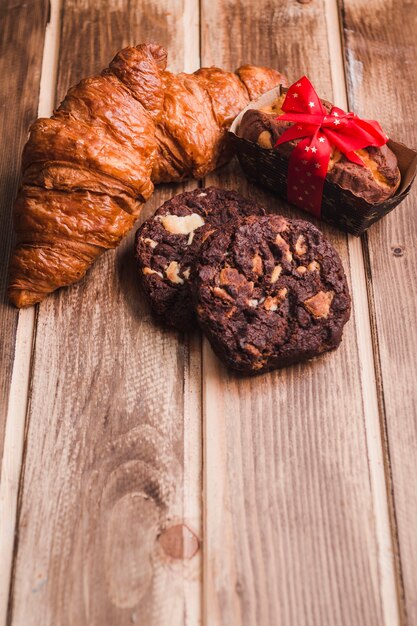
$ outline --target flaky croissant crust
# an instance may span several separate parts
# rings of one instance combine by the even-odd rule
[[[42,301],[49,292],[79,280],[85,273],[96,257],[106,250],[115,247],[134,224],[143,205],[153,192],[154,184],[203,177],[228,158],[225,142],[227,130],[235,116],[250,100],[284,81],[283,76],[274,69],[247,65],[232,73],[214,67],[201,69],[191,74],[173,74],[166,70],[167,52],[161,45],[142,44],[121,50],[101,74],[83,80],[70,90],[51,118],[38,120],[32,125],[22,160],[22,183],[14,208],[17,241],[10,265],[9,299],[20,308]]]

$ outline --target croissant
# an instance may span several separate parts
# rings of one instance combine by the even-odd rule
[[[14,207],[15,228],[17,240],[10,264],[9,299],[19,308],[42,301],[48,293],[79,280],[100,253],[116,246],[133,225],[156,183],[182,180],[189,177],[201,178],[229,158],[225,140],[227,130],[233,119],[250,100],[283,81],[282,75],[274,69],[247,65],[232,73],[213,67],[200,69],[192,74],[181,73],[176,75],[166,71],[167,53],[161,45],[143,44],[121,50],[101,74],[85,79],[69,90],[63,102],[49,119],[39,119],[32,125],[22,158],[22,183]]]

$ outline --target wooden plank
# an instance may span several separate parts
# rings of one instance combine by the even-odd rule
[[[0,153],[0,235],[1,239],[0,252],[0,350],[1,358],[0,381],[0,469],[1,464],[8,399],[12,373],[18,312],[7,301],[6,292],[8,273],[8,261],[13,240],[12,227],[12,207],[20,176],[20,156],[30,123],[36,118],[39,89],[43,42],[48,13],[48,1],[38,0],[29,5],[24,2],[5,0],[0,7],[0,126],[2,130],[2,149]]]
[[[25,429],[29,395],[31,364],[36,317],[35,308],[31,308],[19,311],[15,345],[15,356],[10,387],[4,442],[4,452],[2,460],[2,472],[0,486],[0,554],[2,554],[0,584],[0,624],[5,623],[9,600],[16,526],[18,493],[20,484]],[[50,7],[48,23],[45,30],[39,93],[38,116],[46,116],[52,113],[55,101],[56,72],[59,31],[60,2],[55,2]]]
[[[0,349],[1,357],[0,380],[0,616],[0,624],[4,624],[6,619],[15,531],[16,509],[20,475],[28,387],[29,365],[32,347],[33,311],[20,313],[9,305],[6,294],[10,248],[13,242],[12,225],[12,206],[20,175],[20,154],[31,122],[35,119],[37,110],[42,57],[39,53],[43,46],[46,24],[48,17],[48,3],[41,0],[30,4],[4,1],[0,8],[0,122],[3,144],[0,154],[0,235],[2,240],[0,248]]]
[[[360,238],[348,236],[348,247],[352,282],[354,286],[355,298],[354,314],[356,321],[358,344],[360,348],[364,402],[364,418],[367,443],[368,461],[374,504],[375,526],[378,548],[380,579],[380,592],[385,622],[391,625],[398,624],[400,620],[400,601],[397,582],[397,563],[394,557],[395,531],[392,523],[388,493],[389,476],[386,470],[388,459],[388,451],[380,417],[380,406],[377,390],[377,366],[372,335],[372,324],[366,273],[366,251],[364,252]],[[347,95],[347,82],[344,69],[343,44],[341,33],[341,23],[337,0],[325,0],[327,22],[329,53],[332,60],[331,67],[334,97],[344,110],[349,110]]]
[[[417,497],[411,477],[417,473],[417,439],[416,420],[417,410],[416,363],[417,333],[415,323],[417,312],[417,288],[412,276],[417,263],[415,216],[417,190],[415,186],[408,199],[378,224],[372,227],[364,241],[367,253],[370,303],[372,307],[374,340],[378,356],[379,394],[385,433],[389,447],[388,470],[391,476],[390,493],[392,497],[392,521],[397,533],[396,555],[400,572],[398,584],[402,600],[402,622],[412,624],[417,624]],[[350,107],[362,116],[378,119],[390,136],[413,147],[417,147],[417,134],[414,117],[417,80],[414,69],[417,61],[415,34],[417,26],[417,13],[415,5],[404,0],[392,5],[379,0],[364,1],[352,0],[339,3],[342,13]]]
[[[200,507],[201,473],[200,343],[198,335],[186,337],[156,328],[135,284],[131,234],[115,253],[108,253],[99,260],[82,283],[49,298],[39,307],[23,480],[21,492],[19,529],[9,623],[19,625],[153,624],[200,624]],[[182,9],[168,0],[132,3],[64,0],[58,72],[58,100],[72,82],[105,66],[116,50],[125,45],[151,39],[167,45],[171,51],[171,68],[177,70],[198,65],[198,32],[194,2],[185,3]],[[155,194],[143,217],[166,199],[185,186],[166,186]]]
[[[392,566],[382,554],[375,518],[379,513],[373,491],[377,480],[379,496],[384,482],[383,466],[372,467],[382,456],[375,391],[372,359],[361,357],[372,353],[372,345],[357,345],[367,337],[358,331],[355,315],[345,330],[344,342],[338,351],[305,365],[246,380],[225,371],[205,343],[203,355],[204,468],[205,508],[204,616],[209,624],[379,624],[397,624],[397,611]],[[324,97],[333,98],[326,20],[330,19],[327,5],[319,1],[309,3],[231,2],[220,8],[220,2],[202,0],[202,64],[219,63],[231,68],[245,62],[272,63],[295,79],[306,72]],[[221,176],[209,180],[245,190],[273,210],[294,216],[302,216],[272,195],[246,184],[237,166]],[[367,301],[357,274],[357,260],[350,262],[348,238],[329,227],[322,227],[340,253],[350,281],[354,275],[354,304]],[[388,587],[395,604],[388,610],[381,596]],[[385,527],[385,546],[390,545],[389,528]],[[386,565],[389,573],[380,571]]]

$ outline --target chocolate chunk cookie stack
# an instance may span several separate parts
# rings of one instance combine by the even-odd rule
[[[180,194],[164,204],[137,231],[135,245],[139,281],[157,319],[164,324],[182,330],[188,330],[196,319],[210,342],[215,353],[232,369],[253,374],[305,360],[337,347],[342,339],[343,327],[350,315],[350,297],[342,264],[336,251],[317,228],[304,220],[292,220],[276,215],[266,215],[262,208],[235,192],[210,187]]]

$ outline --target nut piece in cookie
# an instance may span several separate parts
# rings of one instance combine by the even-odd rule
[[[264,214],[264,210],[251,201],[232,191],[210,187],[205,189],[198,189],[178,195],[163,204],[138,230],[135,239],[135,252],[138,268],[138,280],[150,303],[153,312],[158,320],[165,325],[186,331],[194,324],[195,320],[190,288],[195,262],[199,255],[202,243],[233,218],[255,214]]]
[[[199,261],[196,267],[193,290],[198,320],[217,355],[230,367],[238,371],[254,374],[305,360],[337,347],[341,341],[343,328],[350,315],[350,299],[345,274],[338,254],[317,228],[304,220],[290,220],[274,215],[239,218],[229,223],[227,227],[214,234],[202,247]]]

